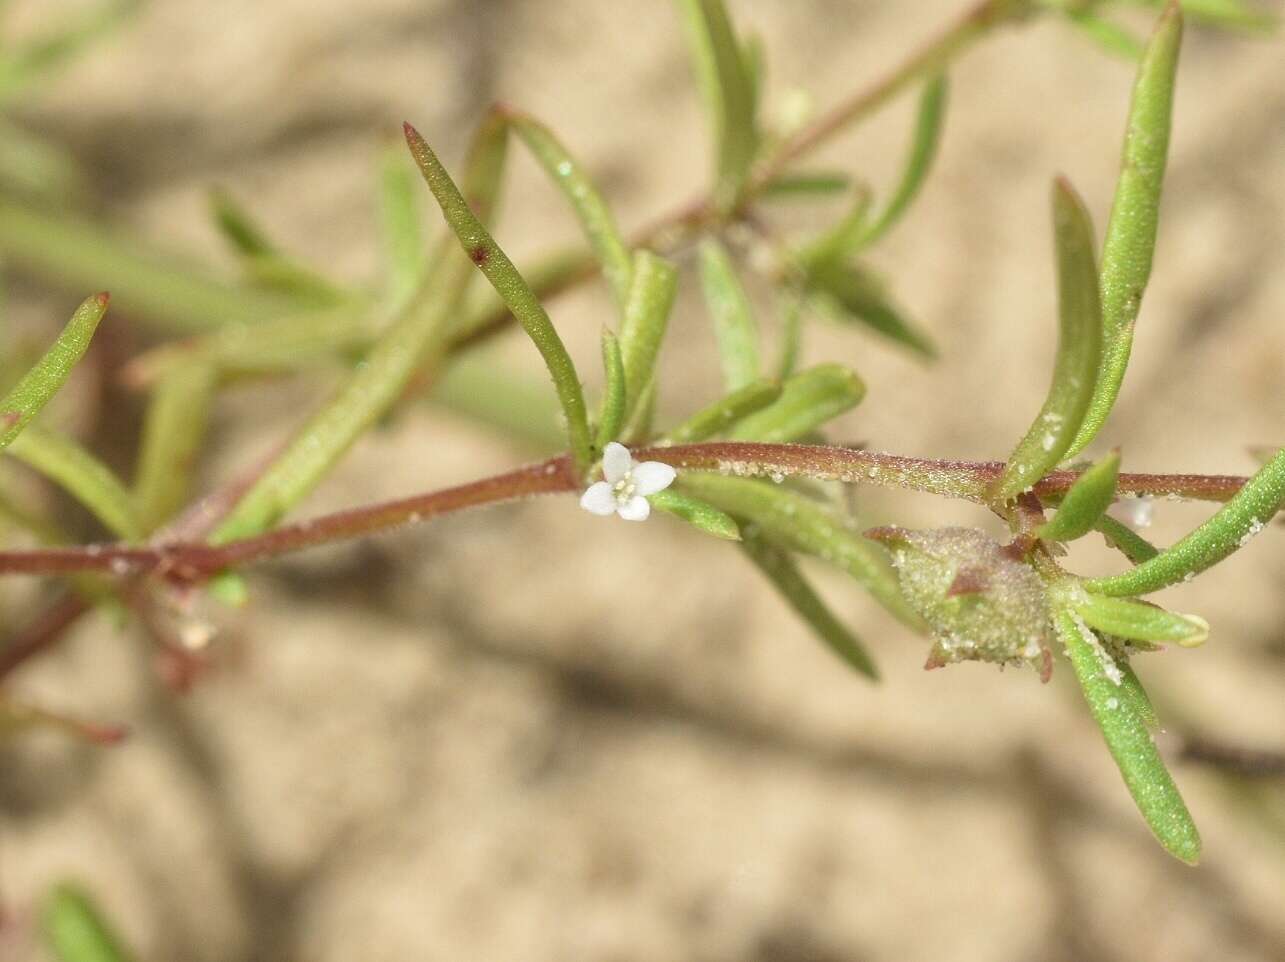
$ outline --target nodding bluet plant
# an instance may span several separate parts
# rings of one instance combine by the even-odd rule
[[[377,285],[354,287],[294,258],[230,195],[212,195],[212,216],[243,269],[234,283],[144,250],[124,237],[9,188],[0,197],[0,251],[9,262],[68,286],[109,282],[117,303],[161,337],[120,372],[148,400],[131,483],[39,416],[110,317],[108,294],[89,296],[45,352],[21,369],[7,356],[0,416],[0,448],[81,502],[107,537],[82,545],[6,485],[0,499],[6,529],[40,545],[0,549],[0,574],[41,576],[63,584],[61,598],[12,631],[0,650],[0,678],[54,644],[69,626],[97,606],[113,606],[159,640],[177,684],[188,683],[213,630],[194,613],[194,598],[243,604],[251,565],[268,558],[534,495],[567,495],[567,510],[662,524],[678,523],[731,543],[842,663],[875,680],[874,657],[813,587],[801,558],[839,568],[926,645],[931,669],[970,659],[1074,677],[1140,811],[1165,849],[1191,863],[1201,851],[1197,830],[1151,737],[1157,718],[1133,666],[1138,656],[1165,646],[1197,647],[1211,630],[1200,616],[1164,610],[1145,596],[1203,573],[1262,533],[1285,504],[1285,450],[1268,455],[1255,476],[1128,473],[1118,448],[1091,460],[1123,381],[1152,265],[1185,12],[1176,1],[1162,5],[1149,38],[1136,37],[1118,21],[1117,9],[1145,2],[980,1],[878,82],[809,119],[773,119],[764,112],[764,45],[737,30],[722,0],[675,0],[713,135],[708,189],[635,233],[624,232],[589,171],[543,120],[501,104],[481,118],[464,159],[449,167],[412,125],[381,160],[378,193],[385,269]],[[1004,462],[921,459],[828,442],[826,425],[864,400],[866,383],[844,363],[800,364],[800,344],[817,318],[830,318],[930,363],[937,351],[866,256],[910,211],[938,151],[952,66],[996,30],[1040,18],[1058,19],[1137,66],[1111,214],[1099,233],[1069,179],[1052,178],[1049,215],[1056,276],[1057,351],[1046,399]],[[292,512],[368,429],[428,390],[468,413],[565,453],[455,487],[300,520]],[[208,442],[211,412],[224,386],[242,376],[280,376],[327,362],[347,365],[344,380],[269,457],[224,487],[193,493],[193,466]],[[510,148],[529,150],[582,227],[585,244],[516,265],[492,233]],[[658,367],[679,284],[700,289],[721,362],[706,405],[671,423],[657,415]],[[977,503],[1005,522],[1006,541],[967,527],[857,529],[832,496],[835,485],[881,486]],[[851,173],[809,166],[814,149],[909,94],[915,117],[899,178],[879,197]],[[583,282],[605,284],[613,310],[601,328],[602,391],[587,398],[580,373],[599,358],[572,356],[546,307],[560,293]],[[1156,498],[1198,499],[1220,505],[1207,521],[1167,548],[1154,547],[1110,510]],[[551,402],[480,367],[470,348],[519,327],[547,369]],[[64,717],[0,694],[0,728],[51,723],[102,742],[119,739],[120,730]],[[845,199],[839,219],[803,237],[785,236],[773,224],[773,209],[818,198]],[[1063,544],[1097,534],[1124,557],[1118,572],[1086,575],[1063,567]],[[1191,17],[1238,29],[1264,28],[1267,20],[1235,0],[1189,4]],[[421,229],[420,204],[431,197],[445,226],[431,243]],[[0,94],[26,83],[21,57],[0,68]],[[752,300],[743,281],[752,266],[772,297]],[[624,527],[603,520],[602,538],[619,537]]]

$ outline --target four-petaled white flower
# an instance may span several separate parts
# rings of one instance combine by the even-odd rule
[[[612,442],[606,445],[602,461],[604,480],[595,483],[586,490],[580,501],[581,508],[597,515],[608,516],[615,513],[625,520],[642,521],[649,517],[650,507],[647,497],[665,489],[674,481],[677,472],[670,465],[654,461],[639,463],[633,459],[628,449],[622,444]]]

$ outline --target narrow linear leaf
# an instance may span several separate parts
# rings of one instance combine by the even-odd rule
[[[1102,49],[1113,55],[1122,57],[1135,63],[1141,59],[1146,49],[1146,44],[1131,32],[1115,23],[1087,10],[1065,10],[1064,13],[1069,23]]]
[[[686,472],[682,475],[683,487],[734,517],[758,526],[764,536],[786,548],[817,557],[845,571],[861,584],[892,614],[908,626],[923,631],[923,622],[904,599],[886,553],[881,547],[848,529],[843,521],[809,499],[767,482],[700,472]]]
[[[88,45],[101,39],[141,6],[139,0],[104,0],[88,8],[81,8],[57,29],[17,47],[6,57],[0,70],[0,102],[8,101],[36,83],[48,80],[51,74],[73,62]]]
[[[1087,412],[1101,355],[1101,312],[1089,214],[1068,181],[1058,178],[1052,191],[1055,251],[1057,262],[1059,317],[1059,337],[1053,377],[1047,397],[1033,424],[1014,450],[992,490],[993,500],[1006,503],[1031,487],[1064,458]]]
[[[123,380],[133,388],[150,387],[175,369],[190,363],[208,363],[223,377],[270,374],[304,369],[316,365],[331,365],[364,355],[377,339],[370,315],[343,307],[285,315],[253,325],[230,323],[213,332],[166,343],[138,355],[127,364],[122,373]]]
[[[920,97],[912,143],[899,183],[886,207],[861,233],[857,248],[869,246],[889,231],[902,217],[919,192],[935,158],[938,149],[947,100],[948,85],[945,75],[940,75],[928,81]]]
[[[582,472],[588,468],[591,460],[591,446],[586,407],[581,384],[573,362],[546,311],[508,257],[493,239],[429,146],[414,128],[406,123],[405,132],[412,154],[450,227],[468,256],[495,288],[529,336],[544,360],[566,417],[569,445],[577,466]]]
[[[1085,581],[1084,588],[1099,594],[1114,596],[1134,596],[1150,593],[1191,578],[1232,554],[1258,534],[1285,505],[1285,448],[1262,468],[1213,516],[1174,545],[1134,568],[1119,575]]]
[[[759,197],[766,200],[777,199],[806,199],[813,198],[824,199],[848,189],[853,185],[850,175],[839,171],[800,171],[781,174],[769,181],[759,193]]]
[[[797,289],[791,287],[778,291],[778,298],[781,332],[776,374],[778,380],[783,380],[795,373],[802,348],[803,296]]]
[[[1147,718],[1138,710],[1139,700],[1147,698],[1133,673],[1124,674],[1115,660],[1068,611],[1059,611],[1055,619],[1058,634],[1065,646],[1093,716],[1102,731],[1108,747],[1137,806],[1158,840],[1172,855],[1189,864],[1195,864],[1199,859],[1201,844],[1199,834],[1181,796],[1159,754],[1147,726]]]
[[[854,371],[837,364],[821,364],[786,379],[781,386],[780,396],[771,404],[741,419],[729,434],[733,439],[744,441],[775,442],[796,441],[861,402],[866,392],[866,385]]]
[[[529,376],[527,372],[513,369],[492,351],[474,351],[453,359],[434,380],[429,398],[434,403],[499,432],[509,439],[524,443],[535,454],[546,455],[564,449],[566,434],[560,422],[560,406],[543,380]]]
[[[631,255],[608,206],[590,178],[549,129],[530,116],[507,109],[505,115],[515,131],[527,146],[574,209],[586,237],[602,266],[603,272],[619,308],[623,311],[629,295],[632,267]]]
[[[909,321],[892,301],[881,280],[855,262],[825,262],[808,270],[805,282],[814,303],[830,317],[844,324],[858,323],[928,359],[936,357],[936,349],[930,338]]]
[[[206,433],[216,380],[216,371],[212,364],[196,361],[176,367],[160,380],[153,391],[145,417],[135,478],[133,500],[139,520],[146,531],[151,532],[170,519],[187,501],[196,464]]]
[[[1279,26],[1280,18],[1278,14],[1269,12],[1243,0],[1182,0],[1181,6],[1184,14],[1196,20],[1219,27],[1239,29],[1254,32],[1269,32]],[[1134,6],[1165,7],[1171,0],[1131,0]]]
[[[837,264],[846,260],[859,248],[866,230],[872,202],[872,193],[866,185],[857,183],[848,209],[840,220],[799,248],[796,257],[806,275],[825,265]]]
[[[647,496],[652,506],[681,519],[705,533],[724,540],[741,541],[740,528],[730,515],[705,502],[671,488]]]
[[[781,397],[782,389],[780,383],[760,378],[725,396],[718,401],[697,412],[667,434],[666,439],[671,444],[693,443],[721,434],[747,416],[768,406]]]
[[[609,329],[604,328],[602,334],[602,352],[605,375],[605,384],[595,441],[595,450],[601,452],[608,443],[618,438],[625,419],[626,397],[625,371],[619,341]]]
[[[427,247],[413,171],[407,163],[405,152],[401,145],[394,142],[380,152],[378,178],[378,213],[385,268],[385,301],[391,314],[395,316],[401,312],[420,288],[427,273]]]
[[[243,257],[255,257],[276,256],[281,253],[264,231],[235,199],[223,189],[210,190],[209,198],[210,210],[219,231],[234,252]]]
[[[591,275],[594,269],[594,255],[582,246],[552,251],[519,270],[537,297],[545,298],[564,290],[583,277]],[[486,284],[470,291],[465,310],[450,332],[452,349],[484,337],[487,333],[500,330],[513,319],[512,314],[493,288]]]
[[[1140,536],[1124,523],[1104,514],[1099,517],[1095,523],[1095,529],[1104,535],[1109,546],[1115,547],[1134,564],[1139,564],[1152,558],[1159,554],[1159,549]]]
[[[245,494],[211,536],[215,545],[259,533],[274,524],[285,512],[310,493],[359,436],[393,407],[416,372],[445,346],[446,324],[460,302],[474,271],[470,259],[458,252],[450,236],[441,239],[427,286],[436,296],[416,299],[368,352],[364,365],[355,368],[332,398],[308,420],[276,461]],[[484,122],[475,136],[466,165],[465,184],[478,207],[479,217],[489,219],[496,202],[505,154],[505,129],[493,116]]]
[[[87,892],[73,884],[63,883],[54,887],[45,900],[40,919],[41,927],[47,947],[60,962],[128,962],[132,957],[125,949]]]
[[[1074,610],[1090,627],[1111,635],[1130,640],[1157,643],[1175,643],[1184,647],[1194,647],[1204,643],[1209,637],[1209,624],[1197,616],[1172,613],[1153,605],[1121,598],[1106,597],[1090,592],[1079,592],[1073,604]]]
[[[1100,371],[1089,408],[1066,455],[1073,456],[1090,443],[1102,427],[1118,395],[1130,356],[1134,327],[1151,271],[1171,126],[1174,87],[1183,27],[1182,11],[1177,3],[1171,3],[1162,14],[1139,65],[1126,129],[1120,172],[1103,245],[1100,283],[1103,337]]]
[[[697,77],[714,129],[715,157],[715,184],[712,193],[718,208],[730,211],[738,202],[757,149],[757,135],[754,111],[755,98],[754,81],[744,59],[729,17],[722,0],[678,0],[688,34]]]
[[[655,365],[666,330],[676,291],[677,272],[671,263],[647,250],[640,250],[635,254],[631,286],[621,327],[620,340],[627,392],[626,417],[630,421],[642,406],[642,400],[653,382]]]
[[[1114,499],[1120,463],[1120,454],[1118,448],[1082,474],[1063,498],[1055,516],[1035,531],[1039,538],[1052,541],[1068,541],[1076,539],[1092,531]]]
[[[700,259],[702,283],[706,303],[713,319],[718,343],[725,387],[729,391],[736,391],[760,377],[760,366],[757,328],[749,302],[726,250],[716,240],[708,239],[700,245]]]
[[[305,306],[288,293],[237,286],[213,278],[185,261],[148,250],[129,237],[67,214],[46,212],[0,199],[0,251],[7,259],[64,288],[81,290],[111,285],[117,308],[166,330],[179,330],[191,333],[219,328],[230,322],[251,323],[298,311]]]
[[[38,425],[32,425],[8,447],[8,453],[57,484],[93,513],[107,528],[120,538],[130,541],[140,540],[144,533],[127,489],[109,468],[73,440]]]
[[[84,300],[54,343],[31,369],[17,382],[0,403],[0,449],[9,446],[33,418],[62,386],[71,370],[84,354],[97,327],[107,309],[109,294],[103,293]]]
[[[5,183],[7,192],[29,195],[48,207],[82,202],[87,193],[87,176],[70,152],[60,146],[26,130],[20,125],[0,119],[0,180]]]
[[[317,273],[285,255],[248,212],[225,191],[215,190],[210,193],[211,210],[217,227],[231,248],[239,257],[247,278],[252,284],[268,289],[280,290],[298,297],[302,301],[334,304],[344,301],[347,297],[341,290]]]
[[[832,652],[858,672],[873,681],[879,681],[879,674],[873,658],[864,644],[834,615],[821,597],[806,579],[790,554],[757,535],[746,534],[743,545],[746,555],[775,587],[790,606]]]

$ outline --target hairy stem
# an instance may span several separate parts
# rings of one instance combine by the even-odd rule
[[[542,494],[577,492],[582,485],[569,454],[449,489],[352,509],[276,528],[270,532],[217,545],[177,541],[146,546],[101,545],[0,552],[0,574],[65,574],[80,571],[101,571],[125,577],[151,573],[186,582],[199,581],[225,569],[282,555],[317,545],[360,537],[462,510]],[[665,462],[681,469],[716,470],[747,477],[796,475],[815,479],[878,484],[986,503],[988,489],[1003,469],[1003,463],[922,459],[832,446],[738,442],[716,442],[640,449],[636,457]],[[1221,502],[1230,499],[1247,482],[1245,477],[1214,475],[1120,474],[1117,491],[1122,494],[1164,496]],[[1034,489],[1036,496],[1055,496],[1069,491],[1079,476],[1075,471],[1056,471],[1044,478]]]

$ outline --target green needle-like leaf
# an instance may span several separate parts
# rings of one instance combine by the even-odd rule
[[[701,275],[705,299],[713,319],[718,342],[725,388],[729,391],[736,391],[760,377],[760,366],[757,328],[748,299],[740,283],[730,258],[724,248],[716,240],[710,239],[702,243],[700,250]]]
[[[780,383],[760,378],[697,412],[667,434],[666,439],[671,444],[693,443],[721,434],[745,417],[770,405],[781,396],[782,390]]]
[[[1150,604],[1121,598],[1106,597],[1090,592],[1077,591],[1072,605],[1075,611],[1090,627],[1110,635],[1136,641],[1158,643],[1175,643],[1184,647],[1194,647],[1204,643],[1209,635],[1209,624],[1196,616],[1175,614]]]
[[[846,324],[860,324],[910,349],[925,358],[936,357],[936,349],[931,340],[908,320],[892,301],[881,280],[859,265],[848,261],[835,262],[827,261],[808,268],[805,283],[814,303],[833,319]]]
[[[1147,46],[1130,31],[1090,11],[1066,10],[1065,15],[1070,23],[1101,48],[1114,55],[1136,62],[1141,59]]]
[[[1182,13],[1177,3],[1171,3],[1162,15],[1139,66],[1125,136],[1121,168],[1103,245],[1100,283],[1103,337],[1100,371],[1089,408],[1066,455],[1073,456],[1090,443],[1102,427],[1118,395],[1130,355],[1134,326],[1151,271],[1170,133],[1175,78],[1183,27]]]
[[[687,28],[697,76],[714,128],[715,154],[715,183],[713,194],[717,207],[730,211],[738,202],[757,149],[757,134],[754,112],[755,98],[754,83],[722,0],[677,0]]]
[[[886,553],[880,546],[850,530],[843,521],[808,498],[766,482],[711,473],[689,472],[682,475],[683,487],[745,523],[756,524],[764,536],[786,548],[818,557],[844,570],[860,583],[895,617],[917,630],[923,630],[923,622],[904,599]]]
[[[41,913],[41,928],[48,949],[59,962],[127,962],[131,958],[88,894],[78,886],[63,882],[55,887],[46,898]]]
[[[1024,438],[1019,442],[991,493],[996,502],[1007,502],[1030,488],[1065,457],[1088,408],[1101,355],[1101,318],[1091,225],[1087,211],[1069,183],[1061,178],[1055,182],[1052,194],[1055,248],[1057,263],[1059,314],[1059,338],[1053,378],[1046,401]]]
[[[180,259],[145,249],[131,238],[69,215],[45,212],[0,200],[0,254],[38,275],[72,290],[93,289],[110,285],[117,308],[166,329],[193,332],[211,330],[232,322],[257,322],[280,315],[299,312],[304,305],[296,297],[281,291],[235,286],[219,281]]]
[[[71,370],[84,354],[97,327],[107,308],[109,296],[103,293],[86,299],[77,309],[54,343],[35,365],[17,382],[0,403],[0,449],[9,446],[31,420],[63,385]]]
[[[585,235],[602,266],[602,270],[619,308],[623,311],[629,294],[632,271],[632,260],[630,252],[605,201],[586,173],[547,127],[526,115],[508,109],[505,115],[513,128],[571,204],[580,222]]]
[[[248,212],[226,192],[216,189],[210,196],[211,210],[217,227],[234,252],[239,256],[248,279],[255,285],[268,289],[276,289],[294,295],[304,302],[337,303],[344,301],[346,296],[340,289],[315,272],[286,256]]]
[[[626,407],[626,377],[619,341],[609,329],[604,328],[602,334],[602,354],[606,380],[595,440],[595,450],[601,452],[609,442],[617,439],[624,424]]]
[[[578,468],[586,471],[592,459],[587,413],[581,384],[573,362],[544,308],[508,257],[493,239],[431,149],[415,129],[408,124],[405,128],[408,144],[424,178],[463,249],[491,283],[522,326],[544,359],[566,417],[570,448]]]
[[[87,8],[77,5],[71,18],[57,29],[6,52],[0,60],[0,104],[13,99],[35,84],[48,79],[51,74],[73,62],[88,45],[99,40],[141,6],[140,0],[105,0]]]
[[[861,674],[874,681],[879,679],[877,667],[865,645],[834,615],[821,597],[807,580],[789,553],[779,548],[757,534],[746,533],[743,545],[746,554],[775,587],[790,606],[832,652]]]
[[[427,248],[413,171],[408,164],[404,150],[400,144],[391,144],[381,151],[379,166],[378,201],[379,222],[385,266],[385,301],[394,316],[401,312],[420,288],[427,273]]]
[[[821,364],[788,378],[782,384],[779,398],[771,404],[741,419],[729,434],[734,440],[766,442],[785,442],[797,440],[860,403],[866,392],[866,385],[854,371],[837,364]]]
[[[207,428],[216,380],[214,365],[197,360],[175,367],[162,378],[153,390],[145,419],[135,479],[133,500],[139,519],[146,531],[150,532],[169,520],[187,500],[192,477]]]
[[[468,257],[458,253],[450,236],[440,242],[428,286],[434,295],[416,299],[370,350],[363,363],[351,373],[335,395],[302,428],[283,453],[241,499],[211,537],[215,544],[256,534],[268,528],[316,486],[358,437],[392,408],[416,372],[444,347],[448,322],[461,300],[474,271]],[[495,206],[504,159],[506,138],[503,124],[493,115],[482,125],[474,139],[466,165],[465,184],[479,211],[467,214],[480,228],[480,218],[489,219]],[[583,399],[581,395],[581,442],[587,448],[587,427],[583,422]]]
[[[917,195],[930,169],[937,152],[947,100],[947,79],[942,75],[928,81],[920,98],[913,140],[900,181],[887,206],[861,233],[858,247],[868,246],[880,238],[900,220]]]
[[[1096,593],[1112,596],[1133,596],[1145,594],[1187,580],[1217,563],[1247,544],[1251,538],[1262,530],[1285,505],[1285,448],[1262,468],[1212,517],[1174,545],[1127,572],[1085,582],[1085,588]]]
[[[655,365],[666,330],[676,291],[677,271],[670,262],[644,249],[635,253],[631,286],[619,337],[625,374],[627,392],[626,419],[630,423],[644,406],[643,401],[653,381]]]
[[[128,491],[111,470],[72,439],[37,425],[31,425],[6,449],[10,454],[56,483],[92,512],[106,527],[119,537],[131,541],[141,540],[144,533]]]
[[[1105,514],[1096,519],[1095,528],[1105,536],[1108,545],[1116,548],[1135,564],[1139,564],[1152,558],[1159,554],[1159,550],[1123,523]]]
[[[565,449],[565,431],[561,423],[561,409],[544,380],[531,376],[525,371],[513,370],[493,351],[476,350],[453,358],[435,379],[429,396],[432,402],[498,431],[507,439],[522,442],[535,454],[546,455]]]
[[[852,183],[850,175],[837,171],[800,171],[781,174],[765,184],[759,194],[760,198],[765,200],[778,199],[805,199],[812,198],[825,199],[850,188]]]
[[[861,245],[867,226],[873,194],[864,184],[857,184],[848,210],[840,220],[798,249],[795,256],[805,273],[810,273],[824,266],[837,264],[848,259]]]
[[[1209,25],[1255,32],[1269,32],[1279,26],[1280,18],[1278,14],[1268,12],[1242,0],[1182,0],[1181,5],[1184,14]],[[1158,7],[1166,6],[1171,0],[1130,0],[1135,6]]]
[[[741,533],[739,527],[730,515],[705,502],[672,488],[669,488],[648,496],[648,501],[656,508],[681,519],[705,533],[724,540],[741,541]]]
[[[1139,708],[1147,697],[1132,672],[1124,673],[1113,657],[1068,610],[1056,613],[1055,621],[1059,636],[1065,646],[1086,699],[1128,788],[1144,818],[1161,844],[1174,856],[1192,865],[1198,861],[1201,845],[1199,834],[1185,805],[1157,750],[1147,725],[1147,717]]]
[[[1039,528],[1036,533],[1042,539],[1053,541],[1070,541],[1083,536],[1092,530],[1114,499],[1121,455],[1117,449],[1084,472],[1066,494],[1053,519]]]
[[[781,330],[778,359],[776,369],[777,378],[783,380],[795,373],[802,348],[803,298],[801,292],[791,286],[778,290],[777,299]]]
[[[216,188],[210,192],[209,200],[211,212],[218,229],[233,251],[244,257],[256,257],[277,256],[280,252],[264,231],[240,204],[225,191]]]

